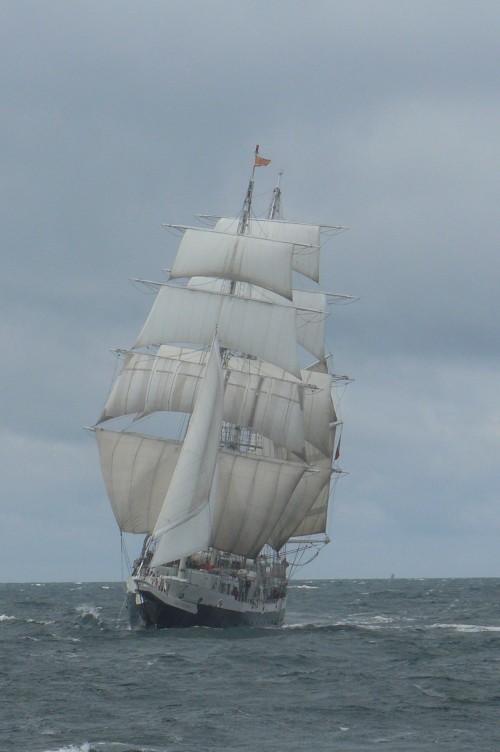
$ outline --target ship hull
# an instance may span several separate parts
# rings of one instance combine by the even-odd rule
[[[167,595],[161,590],[148,583],[129,580],[128,586],[127,605],[130,629],[151,629],[182,628],[199,626],[217,628],[226,628],[242,626],[263,627],[278,627],[284,623],[286,598],[284,597],[272,602],[255,601],[240,601],[228,596],[218,597],[215,602],[210,603],[210,593],[203,588],[193,587],[179,589],[179,583],[171,583],[178,586],[177,593]]]

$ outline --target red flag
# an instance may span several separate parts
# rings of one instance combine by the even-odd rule
[[[271,160],[263,158],[256,154],[255,157],[254,165],[257,166],[266,166],[270,164]]]
[[[338,460],[340,456],[340,438],[339,440],[335,454],[334,459],[334,460]]]

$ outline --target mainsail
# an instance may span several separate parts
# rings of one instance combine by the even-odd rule
[[[338,472],[333,457],[338,420],[332,397],[333,377],[328,371],[325,346],[326,295],[310,281],[319,281],[320,225],[283,221],[276,202],[263,220],[251,216],[253,173],[241,218],[216,218],[214,229],[182,227],[182,237],[168,283],[158,283],[155,303],[131,349],[122,352],[122,366],[95,428],[105,486],[120,531],[147,535],[151,566],[157,566],[212,549],[255,560],[265,545],[280,552],[290,539],[319,535],[326,532],[328,503],[332,474]],[[168,435],[170,423],[183,426],[178,436]],[[307,368],[308,352],[317,362]]]

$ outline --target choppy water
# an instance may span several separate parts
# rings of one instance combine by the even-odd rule
[[[0,631],[1,657],[0,750],[7,752],[139,752],[221,752],[227,750],[293,752],[300,750],[351,752],[355,750],[496,751],[500,749],[500,579],[296,582],[291,589],[285,627],[267,630],[247,628],[221,630],[201,629],[129,632],[121,608],[125,597],[121,584],[0,584]]]

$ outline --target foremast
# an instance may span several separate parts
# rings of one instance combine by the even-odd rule
[[[252,170],[239,221],[237,235],[245,235],[250,233],[250,223],[256,167],[270,165],[270,160],[263,158],[259,153],[259,145],[257,144],[255,148]],[[252,432],[248,431],[242,432],[241,427],[224,422],[221,431],[221,445],[227,448],[241,450],[243,447],[248,450],[252,448],[253,444]],[[222,349],[221,354],[223,361],[224,367],[227,368],[231,356],[235,355],[241,357],[246,355],[238,351],[233,351],[229,349]],[[239,283],[232,280],[229,287],[230,294],[237,295],[241,287]]]
[[[249,230],[254,184],[255,169],[259,166],[266,166],[270,164],[270,160],[264,158],[259,155],[259,145],[256,145],[254,155],[253,168],[244,202],[238,227],[237,234],[248,234]]]

